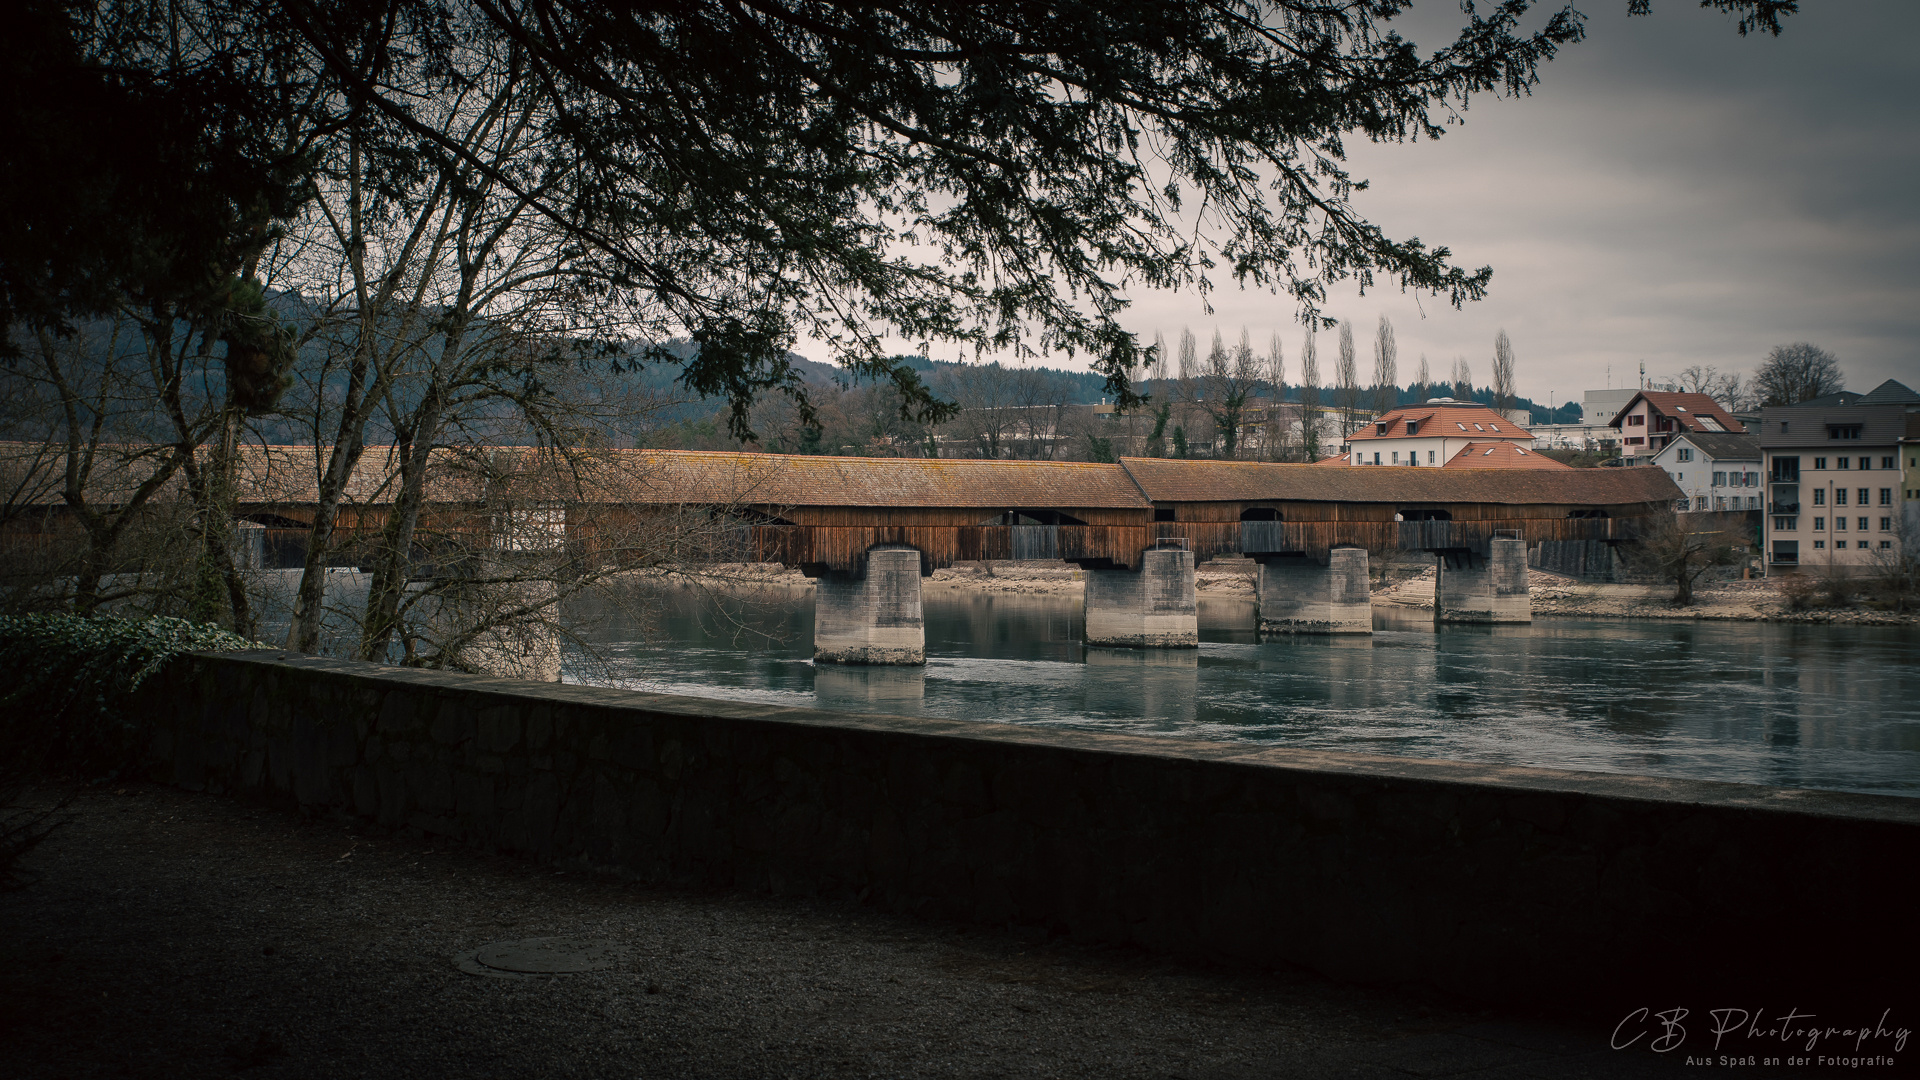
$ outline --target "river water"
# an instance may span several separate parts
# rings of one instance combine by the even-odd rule
[[[928,662],[923,670],[812,665],[810,592],[768,588],[724,615],[688,589],[650,593],[655,607],[645,614],[610,602],[575,608],[604,664],[577,654],[568,661],[566,681],[789,705],[1424,757],[1920,796],[1920,633],[1916,629],[1755,623],[1549,619],[1524,627],[1433,627],[1424,613],[1377,617],[1372,638],[1256,638],[1251,601],[1201,599],[1198,650],[1156,651],[1087,649],[1079,597],[927,589],[925,598]]]

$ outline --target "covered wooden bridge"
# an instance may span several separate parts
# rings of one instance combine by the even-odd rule
[[[696,508],[725,524],[727,558],[798,566],[820,581],[820,658],[872,662],[919,662],[919,578],[940,567],[976,560],[1061,559],[1087,570],[1088,641],[1116,645],[1175,646],[1195,644],[1194,563],[1221,555],[1245,555],[1257,561],[1261,624],[1273,632],[1370,632],[1367,560],[1395,551],[1433,552],[1443,568],[1435,614],[1442,621],[1521,621],[1531,617],[1526,591],[1527,546],[1542,544],[1614,544],[1630,541],[1646,520],[1667,513],[1680,492],[1660,468],[1524,470],[1355,467],[1129,458],[1113,464],[927,459],[890,459],[667,451],[448,448],[434,451],[422,523],[459,542],[510,550],[529,542],[560,543],[589,557],[618,522]],[[254,447],[241,452],[235,515],[290,543],[313,521],[322,454],[313,447]],[[391,450],[374,447],[348,484],[338,526],[349,536],[378,531],[395,499]],[[57,515],[59,498],[49,491],[46,519]]]

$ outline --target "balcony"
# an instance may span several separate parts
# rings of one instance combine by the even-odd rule
[[[1783,514],[1787,515],[1798,514],[1801,508],[1799,502],[1791,502],[1791,503],[1775,501],[1772,505],[1770,512],[1776,514]]]

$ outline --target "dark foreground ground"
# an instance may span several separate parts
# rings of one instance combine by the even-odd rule
[[[1686,1054],[1608,1049],[1617,1016],[1554,1023],[1467,1011],[1445,1000],[1334,985],[1304,972],[1245,972],[913,921],[842,904],[663,888],[585,876],[415,838],[150,785],[89,789],[75,797],[72,822],[29,858],[37,883],[0,898],[0,1074],[10,1078],[110,1076],[389,1077],[1181,1077],[1628,1077],[1669,1075]],[[612,971],[517,980],[463,974],[453,957],[493,941],[574,933],[615,942],[621,959]],[[1766,1067],[1721,1072],[1786,1074]]]

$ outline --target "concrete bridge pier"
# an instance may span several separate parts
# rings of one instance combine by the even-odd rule
[[[1369,556],[1365,547],[1332,548],[1326,567],[1307,557],[1273,556],[1260,563],[1255,579],[1258,628],[1263,633],[1343,634],[1371,634],[1373,629],[1369,574]]]
[[[1091,646],[1142,648],[1198,648],[1195,558],[1189,550],[1157,548],[1143,552],[1140,569],[1087,569],[1085,585],[1086,643]]]
[[[1435,591],[1435,623],[1468,623],[1491,624],[1531,623],[1531,604],[1525,541],[1516,539],[1493,539],[1489,555],[1483,558],[1474,553],[1441,552]]]
[[[814,638],[816,663],[895,665],[925,664],[925,638],[921,583],[921,553],[913,547],[890,545],[869,550],[864,575],[827,571],[816,578]]]

